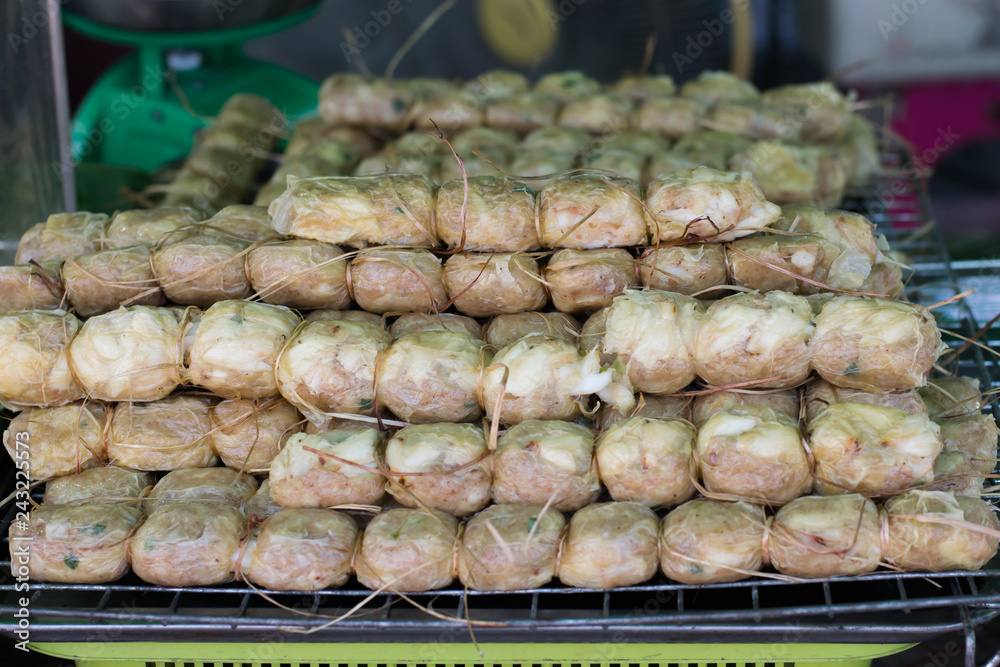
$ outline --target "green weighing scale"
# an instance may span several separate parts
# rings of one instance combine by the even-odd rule
[[[106,211],[129,207],[119,196],[122,187],[138,191],[150,183],[153,172],[182,158],[191,150],[195,135],[216,114],[227,99],[235,93],[253,93],[267,98],[292,121],[316,110],[319,83],[279,66],[247,58],[242,52],[243,42],[289,28],[311,17],[320,5],[317,0],[279,4],[296,10],[258,21],[189,21],[190,30],[178,29],[176,13],[169,30],[140,30],[74,9],[86,9],[87,3],[71,3],[62,15],[67,26],[93,39],[135,47],[137,51],[120,60],[101,76],[82,102],[72,123],[72,153],[76,171],[78,205],[81,210]]]

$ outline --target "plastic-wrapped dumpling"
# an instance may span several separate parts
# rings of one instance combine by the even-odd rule
[[[428,250],[417,248],[374,247],[360,251],[352,261],[350,267],[353,294],[360,307],[371,312],[431,312],[443,308],[447,301],[441,260]]]
[[[607,307],[596,311],[587,318],[580,330],[578,338],[578,346],[581,351],[586,352],[592,349],[597,349],[600,355],[601,365],[611,365],[614,361],[615,357],[604,352],[603,349],[606,332]]]
[[[283,399],[277,398],[266,401],[254,401],[238,399],[224,400],[213,406],[210,413],[212,421],[211,440],[213,449],[225,465],[236,470],[257,471],[269,468],[271,462],[288,438],[301,430],[301,418],[296,408]]]
[[[409,110],[414,100],[414,93],[405,81],[366,76],[348,72],[341,72],[328,77],[322,84],[319,95],[319,113],[325,122],[332,125],[369,126],[395,132],[403,130],[409,120]]]
[[[695,379],[695,370],[693,354],[698,325],[705,314],[701,304],[694,298],[676,293],[650,290],[646,291],[629,291],[616,299],[606,312],[606,329],[603,345],[603,353],[617,356],[625,365],[628,378],[636,390],[653,393],[673,393],[682,389]]]
[[[403,505],[409,507],[422,507],[442,511],[455,516],[464,516],[481,510],[489,503],[491,490],[491,468],[486,441],[481,428],[470,424],[439,423],[411,426],[400,430],[387,442],[384,462],[395,475],[389,478],[386,490]]]
[[[781,214],[781,209],[765,199],[764,193],[748,171],[719,171],[703,166],[657,178],[646,188],[645,201],[651,217],[649,223],[651,236],[657,241],[710,237],[718,241],[729,241],[759,231],[777,221]]]
[[[657,246],[644,251],[637,262],[640,280],[645,287],[691,295],[713,286],[725,284],[727,271],[725,250],[722,244],[705,243],[680,246]]]
[[[853,113],[849,115],[846,133],[839,148],[844,156],[847,167],[847,186],[851,188],[862,188],[871,184],[881,167],[881,159],[879,153],[879,144],[873,123],[862,115]]]
[[[109,218],[106,214],[84,212],[54,214],[49,216],[46,222],[37,224],[28,229],[20,238],[15,258],[14,264],[27,264],[32,261],[58,261],[96,252],[102,249],[104,229]]]
[[[266,303],[304,309],[325,308],[339,309],[347,307],[351,301],[346,279],[349,260],[337,246],[304,239],[295,239],[261,246],[251,250],[246,259],[247,272],[255,293]]]
[[[638,245],[644,243],[647,237],[639,184],[635,180],[614,177],[604,173],[583,171],[557,179],[542,188],[538,196],[537,222],[542,245],[549,248],[563,247],[580,249]]]
[[[256,95],[245,93],[237,93],[228,98],[221,108],[218,116],[220,121],[224,123],[237,123],[260,126],[264,126],[274,119],[279,112],[267,99]]]
[[[479,338],[482,332],[482,327],[474,318],[450,313],[439,313],[435,314],[421,313],[405,313],[397,317],[389,328],[389,335],[395,340],[412,333],[427,331],[449,331],[455,333],[466,333],[474,338]]]
[[[657,572],[658,558],[658,521],[656,515],[645,506],[627,502],[593,503],[572,515],[559,559],[558,576],[561,582],[569,586],[585,588],[610,588],[640,584],[650,579]]]
[[[374,327],[378,330],[383,330],[383,317],[377,314],[361,310],[350,310],[320,309],[309,312],[305,319],[305,323],[310,323],[322,321],[346,320],[365,323]]]
[[[609,136],[597,138],[592,145],[592,149],[598,151],[606,149],[627,151],[643,158],[648,158],[669,149],[670,140],[655,132],[631,129]]]
[[[189,396],[178,396],[150,403],[123,403],[116,406],[110,425],[107,449],[109,463],[130,469],[165,471],[187,468],[211,467],[217,463],[211,444],[209,433],[211,426],[209,411],[212,401],[208,398]]]
[[[798,276],[810,281],[827,284],[832,261],[836,253],[831,253],[830,244],[818,236],[810,235],[789,237],[770,234],[760,234],[735,240],[727,253],[727,261],[734,284],[762,291],[781,290],[796,294],[809,295],[817,293],[821,287],[793,276]]]
[[[253,243],[263,241],[275,241],[284,239],[282,234],[276,231],[273,227],[266,207],[250,205],[231,205],[224,208],[207,220],[202,223],[202,228]]]
[[[561,103],[566,104],[572,101],[592,97],[601,93],[600,83],[595,79],[586,75],[582,71],[572,70],[550,73],[540,77],[533,87],[536,92],[548,94],[555,98]]]
[[[906,570],[929,572],[957,570],[975,571],[981,569],[997,552],[1000,533],[1000,522],[989,504],[981,499],[939,491],[914,490],[889,499],[885,504],[887,541],[885,559],[890,563]]]
[[[170,472],[159,480],[149,494],[145,504],[147,512],[151,512],[160,507],[177,502],[194,502],[227,505],[238,509],[258,490],[258,483],[253,476],[223,467],[210,467],[208,468],[192,468]]]
[[[550,507],[544,511],[542,505],[493,505],[475,516],[467,523],[458,552],[458,576],[463,585],[475,590],[503,591],[539,588],[551,581],[556,571],[558,555],[567,523],[561,513]]]
[[[480,251],[515,252],[540,248],[535,223],[535,191],[524,183],[502,176],[476,176],[464,180],[449,180],[442,184],[437,194],[434,220],[436,234],[448,247]],[[468,188],[468,196],[466,201],[466,183]]]
[[[672,148],[671,153],[692,162],[694,167],[699,166],[705,166],[724,171],[732,157],[752,145],[751,141],[744,137],[734,133],[716,130],[700,130],[687,134],[680,138]]]
[[[565,154],[575,154],[591,141],[590,134],[580,129],[554,126],[540,128],[528,134],[521,143],[520,149],[537,150],[547,150]]]
[[[720,386],[769,378],[781,378],[757,385],[761,388],[788,388],[801,384],[811,372],[808,343],[813,330],[811,308],[803,297],[779,291],[764,293],[740,293],[715,301],[707,310],[700,324],[693,349],[696,373],[709,384]]]
[[[455,554],[458,540],[459,524],[455,518],[442,512],[422,509],[396,508],[378,514],[367,524],[354,560],[354,568],[360,584],[374,590],[405,591],[424,591],[442,589],[453,581]]]
[[[995,418],[989,413],[974,414],[940,419],[937,423],[940,429],[944,450],[957,450],[967,454],[975,470],[980,474],[990,474],[996,466],[998,457],[997,442],[1000,435]]]
[[[483,332],[483,340],[494,348],[499,349],[530,335],[538,334],[560,339],[576,345],[579,333],[579,325],[573,317],[564,313],[532,311],[532,312],[514,313],[499,315],[491,320],[486,326]]]
[[[760,99],[760,91],[750,82],[742,79],[736,75],[724,70],[704,70],[696,77],[683,84],[680,90],[681,96],[700,100],[707,104],[713,105],[721,102],[746,100],[751,101]]]
[[[113,310],[126,301],[136,304],[158,306],[165,302],[164,294],[155,288],[159,286],[150,265],[150,252],[147,246],[134,246],[127,248],[111,249],[67,260],[62,269],[62,277],[68,301],[80,316],[87,317]]]
[[[86,394],[71,372],[69,360],[69,346],[83,324],[73,315],[60,310],[48,311],[20,311],[0,317],[0,368],[4,369],[0,376],[0,403],[8,407],[47,406],[58,406],[83,398]]]
[[[327,419],[329,413],[374,414],[374,385],[377,354],[388,346],[388,335],[382,328],[362,321],[335,319],[305,323],[289,340],[276,361],[274,373],[280,393],[310,421],[318,424]]]
[[[270,486],[270,480],[265,478],[260,484],[256,492],[248,499],[243,503],[242,510],[245,515],[252,520],[254,516],[258,519],[263,519],[283,510],[282,506],[274,499]]]
[[[890,495],[913,486],[933,481],[934,462],[942,449],[939,427],[924,416],[911,414],[902,409],[855,403],[842,403],[829,406],[810,423],[809,443],[816,462],[816,491],[822,494],[855,493],[878,496]]]
[[[881,254],[878,247],[878,241],[874,233],[874,225],[862,215],[844,211],[828,211],[806,206],[787,206],[782,209],[783,218],[775,227],[820,238],[824,242],[822,262],[824,266],[822,282],[839,289],[852,290],[861,288]]]
[[[499,438],[493,460],[493,501],[499,504],[543,505],[549,502],[555,511],[573,511],[594,501],[601,490],[594,456],[594,436],[590,430],[577,424],[551,420],[527,420],[511,428]]]
[[[980,380],[974,377],[954,376],[952,377],[938,377],[931,379],[926,385],[919,388],[918,392],[927,407],[928,414],[935,419],[942,419],[980,413],[981,403]]]
[[[138,245],[151,245],[157,242],[163,235],[176,229],[201,222],[204,218],[202,212],[190,208],[180,207],[174,208],[158,207],[153,209],[133,209],[116,213],[107,225],[105,236],[105,245],[110,248],[123,248]]]
[[[451,139],[451,145],[463,159],[471,158],[474,163],[478,159],[471,150],[475,149],[495,162],[503,162],[519,141],[517,133],[492,127],[472,127],[467,130],[460,132]],[[458,166],[458,162],[452,159],[446,159],[442,169],[442,177],[449,178],[462,178],[462,171]],[[478,175],[475,164],[470,172],[468,163],[466,169],[468,176]],[[482,161],[481,166],[487,168],[490,173],[496,173],[496,169]],[[445,147],[442,152],[447,156],[452,152]]]
[[[785,85],[763,91],[762,101],[781,110],[787,115],[793,115],[801,125],[801,138],[805,141],[818,141],[842,138],[846,132],[852,112],[850,99],[844,95],[829,81]]]
[[[930,490],[947,491],[956,495],[978,497],[982,496],[984,492],[984,477],[976,470],[976,466],[969,454],[962,451],[945,449],[936,457],[934,465],[934,484],[924,487]]]
[[[553,253],[544,270],[544,278],[549,288],[554,306],[564,313],[589,312],[610,306],[614,298],[637,285],[635,260],[626,250],[619,248],[580,250],[566,248]]]
[[[610,404],[602,402],[594,419],[599,433],[608,430],[612,425],[624,420],[639,417],[665,420],[672,418],[689,419],[689,407],[692,401],[690,397],[676,396],[660,396],[652,394],[639,394],[634,397],[634,405],[632,409],[622,411]]]
[[[301,320],[293,311],[285,307],[246,301],[222,301],[213,305],[203,314],[195,332],[189,353],[187,377],[191,383],[205,388],[225,398],[257,399],[275,397],[278,393],[274,371],[275,360]]]
[[[528,181],[533,189],[540,189],[555,180],[562,177],[563,173],[573,168],[575,154],[557,151],[552,149],[541,149],[528,148],[516,151],[507,170],[515,178]]]
[[[446,90],[433,93],[426,97],[417,98],[410,112],[410,116],[413,120],[413,127],[419,130],[433,130],[437,128],[446,132],[456,132],[484,124],[485,114],[482,104],[475,94],[462,90]]]
[[[706,114],[707,106],[698,100],[678,97],[665,97],[646,100],[640,105],[633,118],[632,127],[640,130],[657,132],[668,137],[675,138],[683,136],[699,129],[699,122]]]
[[[170,300],[180,304],[207,307],[220,300],[248,298],[253,291],[245,271],[245,250],[251,243],[230,235],[193,230],[166,237],[152,249],[152,265],[157,279],[163,291]]]
[[[802,443],[796,420],[769,408],[743,407],[714,415],[699,427],[696,450],[703,483],[710,492],[773,504],[784,504],[809,492],[814,485],[808,457]]]
[[[872,392],[836,386],[818,377],[807,385],[804,397],[806,412],[806,421],[811,422],[830,405],[837,403],[859,403],[869,405],[877,405],[902,409],[914,415],[928,416],[927,408],[917,391],[913,389],[894,391],[878,391]]]
[[[266,207],[285,192],[288,176],[294,176],[304,178],[348,174],[350,170],[329,162],[316,155],[301,154],[294,156],[286,156],[284,161],[277,168],[269,181],[258,190],[253,201],[254,205]]]
[[[12,418],[3,436],[4,447],[15,462],[23,462],[26,451],[30,465],[26,472],[33,481],[68,475],[101,465],[106,458],[107,430],[111,409],[106,405],[95,402],[80,402],[51,408],[30,408],[22,411]]]
[[[87,320],[69,347],[70,364],[75,376],[91,398],[110,401],[154,401],[164,398],[172,392],[181,381],[184,331],[191,314],[186,310],[180,312],[176,309],[132,306],[93,317]]]
[[[565,104],[559,115],[558,122],[561,126],[574,127],[594,132],[622,130],[629,127],[633,109],[632,101],[626,97],[603,93],[577,98]]]
[[[459,253],[451,256],[444,264],[444,280],[449,298],[453,300],[457,310],[466,315],[479,317],[538,310],[546,305],[547,299],[542,283],[538,263],[531,255],[523,253]]]
[[[13,576],[27,575],[32,581],[83,584],[107,583],[117,579],[128,571],[129,541],[144,516],[141,510],[124,504],[104,504],[40,506],[30,511],[27,522],[11,522],[9,532]],[[27,553],[26,570],[20,568],[25,564],[16,553],[22,546]]]
[[[639,74],[621,76],[609,89],[616,94],[627,97],[638,103],[651,99],[671,97],[676,94],[676,86],[672,77],[665,74]]]
[[[583,354],[573,345],[557,338],[538,335],[521,339],[501,349],[483,375],[481,386],[482,405],[491,420],[495,411],[499,410],[499,421],[508,425],[535,419],[573,419],[581,413],[581,402],[589,395],[603,390],[611,381],[610,373],[601,371],[599,357],[596,350]]]
[[[666,577],[682,583],[696,585],[736,581],[748,578],[763,567],[764,512],[760,506],[743,502],[730,503],[707,499],[696,499],[674,509],[662,520],[659,547],[661,568]]]
[[[52,310],[60,308],[64,297],[64,288],[61,282],[60,271],[63,264],[61,261],[47,261],[36,265],[0,266],[0,315],[6,315],[16,311],[35,310]]]
[[[718,391],[698,396],[693,400],[691,413],[693,423],[699,426],[703,424],[716,414],[744,408],[767,408],[797,421],[799,416],[799,398],[797,389],[789,389],[781,391]]]
[[[115,503],[128,502],[131,498],[139,499],[145,497],[153,487],[154,479],[150,473],[125,469],[115,466],[100,466],[74,474],[52,479],[45,485],[44,505]]]
[[[626,178],[636,182],[643,182],[645,171],[646,157],[634,151],[616,148],[606,148],[599,150],[595,149],[581,157],[581,167],[606,173],[606,177]]]
[[[798,117],[789,114],[781,108],[754,100],[750,100],[721,102],[713,107],[708,114],[708,120],[713,128],[734,133],[753,139],[782,139],[792,141],[799,140],[802,128],[802,122]]]
[[[313,435],[300,433],[292,436],[272,462],[269,477],[272,494],[275,500],[285,508],[324,507],[347,504],[374,504],[383,496],[385,477],[377,472],[376,449],[383,437],[374,428],[344,428]],[[310,448],[331,456],[323,456],[310,450]]]
[[[529,87],[529,83],[526,77],[521,73],[503,69],[493,69],[483,73],[464,84],[464,88],[472,92],[481,98],[485,98],[489,100],[503,98],[526,91]]]
[[[825,379],[834,385],[871,391],[896,390],[921,387],[940,352],[941,338],[934,316],[923,306],[898,301],[841,296],[828,301],[817,318],[809,346],[812,367]]]
[[[903,277],[903,271],[905,267],[895,260],[889,259],[883,261],[878,261],[873,265],[870,273],[858,290],[872,294],[882,294],[891,299],[898,299],[902,294],[905,288]]]
[[[352,177],[288,178],[288,186],[284,194],[270,204],[268,209],[275,229],[284,234],[326,242],[359,247],[367,243],[389,243],[433,247],[437,242],[433,232],[434,184],[427,177],[415,174],[383,173],[378,175]]]
[[[387,172],[400,175],[404,174],[417,175],[428,178],[434,183],[440,180],[439,172],[441,159],[439,155],[416,153],[406,153],[390,145],[384,149],[361,160],[352,172],[356,176],[370,176],[381,175]]]
[[[394,341],[378,358],[375,373],[378,404],[387,408],[402,420],[413,423],[446,422],[462,422],[477,419],[482,413],[478,399],[478,384],[484,368],[489,362],[488,354],[483,350],[484,343],[465,334],[448,331],[424,331],[406,335]]]
[[[186,207],[195,209],[202,215],[212,215],[225,206],[239,203],[249,195],[236,181],[230,178],[225,168],[216,166],[209,174],[203,169],[182,168],[169,185],[169,189],[160,204],[166,208]],[[235,144],[244,140],[230,128],[220,128],[221,132],[215,130],[214,126],[204,129],[199,135],[199,141],[210,141],[214,145]],[[255,170],[256,158],[242,161]],[[220,152],[221,156],[228,154],[232,158],[235,148]]]
[[[792,204],[804,204],[827,208],[838,207],[842,202],[846,185],[846,176],[843,165],[829,147],[814,145],[796,145],[771,141],[758,141],[745,150],[733,156],[730,161],[730,168],[752,172],[754,178],[769,200],[781,205]]]
[[[807,496],[793,501],[779,510],[768,528],[766,552],[772,565],[783,574],[799,577],[818,578],[862,574],[878,569],[881,557],[880,521],[878,509],[872,501],[857,494],[829,497]]]
[[[681,419],[663,419],[640,416],[636,416],[613,423],[598,436],[596,444],[596,460],[601,480],[607,488],[612,498],[619,501],[631,501],[652,507],[677,505],[691,498],[695,492],[696,466],[693,456],[696,429],[688,422]]]
[[[543,127],[555,125],[559,108],[558,102],[551,96],[535,92],[524,92],[499,98],[489,101],[485,111],[485,122],[487,126],[525,133]]]
[[[265,520],[247,550],[249,557],[247,566],[241,568],[241,575],[252,582],[271,590],[314,591],[345,584],[351,572],[351,564],[360,534],[356,523],[350,516],[336,511],[323,509],[293,509],[276,513]]]
[[[192,502],[181,502],[162,506],[151,514],[128,543],[130,559],[134,572],[146,582],[162,586],[206,586],[226,582],[232,579],[241,544],[247,532],[248,524],[239,510],[226,505]]]

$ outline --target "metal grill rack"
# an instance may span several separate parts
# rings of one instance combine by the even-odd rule
[[[918,642],[944,632],[964,629],[970,638],[972,629],[1000,615],[1000,556],[981,571],[924,574],[881,571],[864,576],[797,583],[765,579],[700,586],[680,585],[661,578],[644,585],[605,591],[574,589],[555,584],[537,590],[484,593],[457,588],[409,596],[371,593],[352,580],[342,588],[311,593],[266,593],[273,602],[242,582],[201,588],[167,588],[144,584],[133,573],[110,585],[31,584],[32,642],[128,641],[251,642],[278,635],[283,642],[470,642],[470,632],[463,619],[496,623],[472,626],[478,642],[626,643],[717,642],[787,643],[791,642],[858,643]],[[926,197],[912,178],[883,176],[872,194],[850,200],[847,206],[868,216],[888,238],[893,248],[907,254],[914,270],[905,294],[912,301],[929,304],[949,298],[968,286],[977,287],[978,295],[935,310],[942,327],[970,336],[1000,308],[1000,261],[950,263],[940,232],[931,225]],[[0,526],[3,537],[0,551],[0,632],[11,636],[16,626],[10,617],[17,607],[6,538],[11,511]],[[1000,369],[995,358],[972,346],[958,363],[960,374],[980,377],[983,389],[1000,386]],[[904,168],[903,158],[891,155],[886,158],[887,170]],[[980,339],[989,346],[1000,342],[1000,327]],[[434,617],[411,604],[411,600],[459,622]]]

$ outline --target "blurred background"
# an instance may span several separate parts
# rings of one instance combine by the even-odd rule
[[[998,255],[1000,220],[1000,0],[467,0],[443,4],[437,0],[342,0],[275,2],[256,0],[161,0],[143,3],[126,0],[59,0],[67,25],[55,29],[36,20],[40,0],[4,2],[7,24],[15,27],[6,41],[22,48],[5,60],[8,84],[22,80],[27,52],[35,48],[44,55],[46,39],[65,41],[68,114],[75,114],[116,64],[131,53],[150,49],[149,33],[191,27],[184,22],[194,19],[201,35],[218,34],[219,43],[230,40],[251,59],[277,65],[317,82],[339,70],[383,73],[398,49],[434,12],[441,15],[396,66],[395,77],[434,76],[465,79],[492,68],[509,68],[533,77],[555,70],[579,69],[606,82],[642,67],[649,38],[656,38],[649,71],[672,74],[680,83],[705,69],[730,69],[747,75],[761,88],[830,77],[886,111],[890,127],[912,144],[919,168],[927,172],[935,210],[956,258]],[[180,39],[152,44],[176,70],[205,68],[218,46]],[[25,182],[24,161],[10,161],[0,169],[3,182]],[[45,168],[30,189],[51,198],[53,169]],[[54,92],[41,98],[34,115],[45,113]],[[1,140],[9,144],[24,141],[23,133],[12,133]],[[16,96],[4,95],[0,107],[12,105]],[[36,78],[31,85],[36,97],[43,91]],[[38,145],[32,150],[53,151],[55,147]],[[34,221],[45,217],[40,209],[31,216]],[[201,5],[199,16],[189,9]],[[178,157],[190,146],[179,146]]]

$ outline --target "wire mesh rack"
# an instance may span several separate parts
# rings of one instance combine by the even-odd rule
[[[84,642],[96,639],[119,642],[252,642],[276,632],[286,642],[470,642],[472,627],[476,642],[640,643],[707,642],[915,643],[948,631],[962,630],[974,641],[973,629],[1000,615],[1000,556],[980,571],[925,574],[882,571],[862,576],[800,582],[763,579],[699,586],[682,585],[663,579],[608,591],[577,589],[555,584],[536,590],[484,593],[456,588],[410,595],[369,592],[352,579],[342,588],[309,593],[261,592],[239,582],[209,587],[171,588],[143,584],[133,573],[110,585],[30,584],[30,607],[33,642]],[[933,226],[926,197],[900,156],[889,155],[876,189],[848,200],[847,207],[869,216],[894,248],[907,256],[914,271],[905,290],[908,300],[926,304],[941,302],[972,286],[978,294],[935,309],[942,328],[971,336],[1000,309],[1000,261],[950,263],[939,229]],[[3,538],[0,583],[0,633],[13,635],[20,596],[11,577],[6,535],[13,510],[0,523]],[[956,362],[959,374],[979,377],[983,389],[1000,386],[1000,368],[993,357],[974,345]],[[980,342],[993,346],[1000,338],[1000,327],[984,333]],[[948,344],[959,347],[963,341],[951,338]]]

